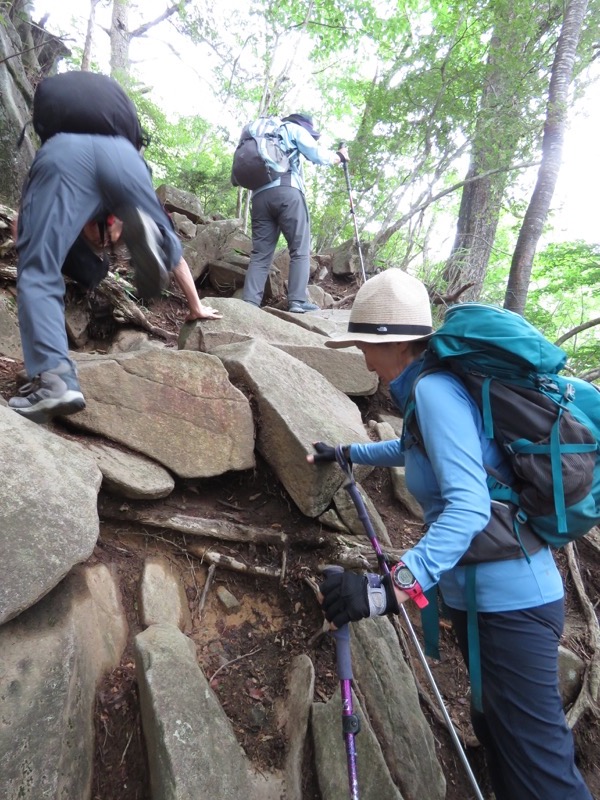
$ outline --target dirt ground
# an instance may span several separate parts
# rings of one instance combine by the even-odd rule
[[[150,504],[127,502],[133,508],[159,507],[192,515],[225,519],[284,531],[291,539],[284,581],[239,574],[218,568],[202,614],[198,614],[198,603],[207,572],[206,566],[188,552],[185,537],[157,529],[144,529],[132,523],[102,522],[101,534],[90,563],[109,563],[118,576],[129,627],[129,643],[119,667],[106,676],[98,691],[96,713],[96,751],[92,794],[94,800],[149,800],[148,768],[141,730],[137,683],[133,661],[132,639],[141,629],[138,613],[138,592],[145,557],[163,553],[184,580],[193,624],[188,632],[196,644],[199,662],[231,720],[241,745],[258,770],[281,768],[283,761],[282,710],[288,668],[293,657],[306,652],[314,662],[316,674],[315,700],[327,701],[337,685],[333,642],[326,635],[311,641],[322,623],[322,614],[305,577],[318,578],[320,568],[328,562],[328,531],[302,515],[260,457],[256,469],[196,482],[180,481],[170,498]],[[474,739],[469,720],[469,690],[465,669],[449,629],[441,628],[442,661],[430,663],[434,677],[461,737],[466,741],[469,759],[485,796],[490,794],[481,750]],[[422,692],[422,707],[431,724],[447,783],[447,800],[467,800],[474,796],[451,740],[435,709],[435,701],[413,650],[411,657]],[[409,547],[418,528],[394,499],[386,470],[375,470],[364,484],[385,523],[395,547]],[[600,727],[597,720],[584,717],[575,730],[579,764],[595,799],[600,800]],[[187,312],[182,298],[174,293],[150,308],[150,320],[168,333],[167,342],[172,345]],[[282,552],[274,547],[219,544],[219,549],[250,565],[281,566]],[[590,597],[597,603],[600,596],[600,573],[595,552],[584,544],[578,548],[582,572]],[[586,655],[585,633],[579,611],[567,582],[569,614],[578,623],[569,627],[566,643],[577,652]],[[0,394],[6,399],[14,393],[20,364],[0,358]],[[305,755],[304,800],[320,800],[308,743]],[[240,601],[241,609],[233,615],[225,615],[216,598],[215,589],[221,583]],[[389,405],[384,393],[357,403],[366,420],[371,418],[375,409]],[[330,285],[329,290],[337,290],[337,298],[353,292],[353,285]],[[113,324],[99,317],[98,329],[108,335]],[[65,436],[76,437],[71,428],[63,428]],[[564,556],[558,554],[559,563],[565,572]],[[100,507],[112,499],[100,496]]]

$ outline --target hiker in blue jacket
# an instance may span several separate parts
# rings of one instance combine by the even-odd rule
[[[279,235],[283,233],[289,248],[290,260],[288,286],[288,311],[295,313],[317,310],[318,306],[308,300],[307,289],[310,273],[310,221],[305,195],[301,156],[316,164],[330,166],[350,160],[345,146],[336,152],[324,149],[316,144],[321,135],[313,126],[312,116],[296,112],[283,119],[280,134],[283,148],[290,160],[290,171],[274,181],[254,190],[251,198],[252,252],[243,289],[243,300],[254,305],[260,306]]]
[[[393,399],[403,414],[413,393],[422,444],[408,434],[405,441],[396,440],[346,446],[346,454],[353,463],[383,466],[405,465],[407,486],[423,508],[426,532],[394,568],[390,576],[382,578],[347,571],[328,576],[321,586],[325,615],[337,628],[353,620],[399,611],[399,604],[412,599],[421,607],[427,604],[422,593],[438,585],[474,684],[476,670],[481,669],[481,706],[471,708],[474,731],[485,749],[495,800],[593,800],[575,764],[573,737],[566,721],[558,686],[558,647],[564,623],[564,593],[562,581],[549,547],[540,541],[528,547],[528,556],[477,564],[475,573],[476,613],[479,641],[478,664],[469,664],[469,646],[466,588],[468,567],[458,564],[493,517],[484,465],[494,468],[507,483],[512,483],[511,469],[495,442],[484,437],[481,413],[460,379],[450,372],[436,371],[424,375],[416,384],[433,324],[427,290],[421,282],[398,269],[389,269],[365,282],[358,292],[351,313],[347,333],[326,342],[332,348],[356,346],[363,352],[367,367],[388,384]],[[335,461],[334,448],[318,442],[308,460],[314,463]]]

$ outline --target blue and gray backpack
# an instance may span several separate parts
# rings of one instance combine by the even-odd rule
[[[281,177],[290,171],[290,163],[279,132],[282,124],[280,118],[263,116],[247,124],[243,129],[233,159],[231,179],[233,185],[253,190],[261,187]]]

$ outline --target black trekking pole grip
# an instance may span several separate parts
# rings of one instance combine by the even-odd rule
[[[353,680],[350,646],[350,634],[349,625],[347,624],[338,629],[330,629],[329,634],[336,639],[336,659],[338,676],[339,680]],[[335,573],[340,573],[344,572],[343,568],[336,565],[332,565],[326,567],[323,571],[324,576],[327,577]]]

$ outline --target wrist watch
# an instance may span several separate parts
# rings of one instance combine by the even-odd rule
[[[391,574],[393,583],[395,587],[404,592],[416,603],[419,608],[423,608],[428,605],[428,601],[424,594],[420,585],[408,567],[400,560],[392,570]]]

